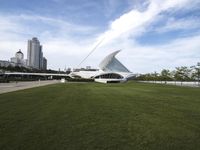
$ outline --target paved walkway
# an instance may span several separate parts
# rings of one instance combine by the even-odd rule
[[[19,82],[15,83],[17,82],[5,83],[0,83],[0,94],[14,91],[26,89],[36,87],[47,85],[52,84],[59,83],[59,81],[57,80],[51,80],[49,81],[39,81],[23,82]]]

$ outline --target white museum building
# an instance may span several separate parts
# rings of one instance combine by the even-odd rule
[[[110,54],[106,57],[103,60],[99,65],[100,70],[88,71],[74,71],[70,73],[70,77],[74,78],[77,77],[88,79],[93,79],[97,82],[108,83],[114,83],[125,82],[129,79],[135,75],[129,71],[115,56],[121,51],[119,50]]]

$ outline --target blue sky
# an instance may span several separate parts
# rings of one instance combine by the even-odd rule
[[[0,0],[0,59],[7,60],[19,49],[23,51],[26,57],[27,47],[27,40],[37,36],[43,46],[43,51],[48,60],[48,68],[55,69],[69,67],[76,67],[81,61],[101,39],[104,39],[103,43],[96,50],[82,65],[82,67],[89,65],[93,67],[97,67],[101,60],[108,54],[122,48],[122,52],[118,54],[117,58],[127,66],[133,73],[141,73],[159,71],[164,68],[172,69],[178,66],[188,66],[193,65],[200,61],[200,4],[199,0],[133,0],[42,0],[35,0],[31,1],[25,0]]]

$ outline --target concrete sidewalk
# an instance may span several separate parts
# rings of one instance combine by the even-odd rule
[[[18,82],[4,83],[0,83],[0,94],[14,91],[26,89],[35,87],[44,86],[46,85],[59,83],[59,80],[51,80],[47,81],[39,81],[23,82]]]

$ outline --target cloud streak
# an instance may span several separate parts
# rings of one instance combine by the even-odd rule
[[[5,15],[0,13],[0,34],[4,36],[0,36],[0,59],[7,59],[13,56],[16,51],[21,48],[26,55],[27,40],[37,35],[43,46],[44,55],[48,58],[48,67],[55,69],[67,67],[76,67],[80,62],[100,40],[105,39],[101,46],[87,60],[81,67],[88,65],[92,65],[93,67],[97,67],[99,62],[108,54],[115,50],[120,49],[124,50],[118,57],[128,68],[134,72],[149,72],[158,70],[169,67],[171,68],[181,65],[191,64],[198,60],[200,51],[199,48],[200,35],[199,33],[187,35],[181,38],[176,39],[172,37],[170,42],[154,45],[145,45],[137,42],[137,38],[143,35],[150,30],[154,32],[163,33],[181,29],[183,30],[198,29],[199,23],[196,18],[188,19],[183,18],[178,20],[172,16],[163,15],[163,13],[174,11],[191,5],[191,1],[187,0],[164,0],[152,0],[143,2],[145,3],[136,7],[132,6],[132,10],[110,21],[107,30],[102,31],[103,26],[88,26],[80,24],[76,24],[56,17],[48,17],[41,15],[29,15],[25,14],[15,15]],[[152,29],[152,24],[159,24],[159,17],[163,17],[161,21],[165,20],[165,23],[161,26],[157,26]],[[112,7],[116,7],[117,4],[111,4]],[[187,7],[187,9],[192,8],[193,7]],[[193,0],[195,3],[197,0]],[[192,24],[192,28],[189,28]]]
[[[147,27],[149,23],[153,22],[158,14],[169,9],[178,7],[182,7],[188,3],[190,1],[188,0],[178,0],[174,1],[170,0],[165,0],[164,2],[160,0],[151,0],[149,4],[149,5],[145,11],[133,10],[129,12],[124,14],[110,23],[110,28],[98,37],[98,40],[105,38],[105,39],[102,45],[111,42],[117,38],[122,37],[124,38],[124,34],[126,37],[131,35],[132,37],[135,36],[136,36],[142,32],[144,32],[145,27]]]

